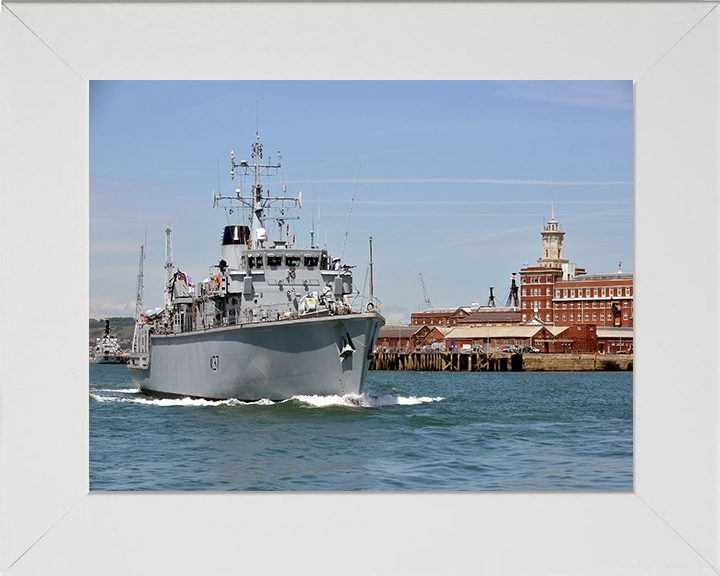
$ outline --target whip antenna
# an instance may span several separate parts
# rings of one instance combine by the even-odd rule
[[[361,166],[359,166],[352,198],[351,203],[350,211],[348,219],[347,228],[345,234],[342,252],[341,255],[341,261],[343,260],[349,228],[352,214],[357,186],[359,178],[360,170]]]

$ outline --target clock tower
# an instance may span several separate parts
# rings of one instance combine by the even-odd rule
[[[568,264],[568,260],[564,259],[564,251],[563,242],[565,232],[561,230],[560,223],[554,219],[554,205],[556,204],[554,200],[550,203],[552,212],[550,220],[545,225],[541,233],[542,239],[542,255],[537,261],[537,266],[547,268],[562,268],[564,264]]]

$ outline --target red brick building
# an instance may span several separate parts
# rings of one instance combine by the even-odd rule
[[[563,327],[532,325],[498,326],[489,325],[488,326],[460,327],[451,330],[445,337],[446,349],[458,351],[482,348],[487,352],[508,350],[508,347],[516,347],[520,349],[534,346],[544,352],[563,352],[558,340],[567,329]]]
[[[521,322],[528,322],[534,318],[548,324],[559,326],[590,325],[601,327],[633,327],[633,275],[623,273],[589,274],[564,258],[564,233],[554,216],[545,225],[542,234],[542,255],[535,266],[523,268],[520,273]]]
[[[554,325],[567,326],[578,324],[592,324],[601,327],[633,327],[633,275],[619,272],[612,274],[587,274],[579,275],[569,280],[556,283],[554,290],[553,307],[554,305],[553,319]]]
[[[520,293],[522,322],[526,322],[534,318],[546,323],[554,323],[553,304],[556,283],[568,280],[579,274],[586,272],[564,258],[564,233],[559,222],[555,220],[553,211],[553,217],[545,224],[542,233],[542,255],[537,261],[537,266],[523,268],[520,272]]]
[[[619,328],[613,327],[597,327],[597,350],[601,353],[627,353],[632,352],[633,346],[633,329],[624,327]]]
[[[412,326],[396,324],[382,326],[379,332],[376,343],[376,348],[388,350],[413,350],[439,343],[444,347],[444,335],[451,330],[449,328],[433,326]]]
[[[471,309],[467,307],[462,307],[458,308],[434,308],[411,314],[411,325],[416,326],[422,326],[426,325],[431,326],[451,327],[456,326],[465,318],[470,315]]]
[[[501,308],[487,307],[480,307],[470,312],[467,316],[458,319],[457,326],[513,326],[520,325],[521,321],[521,314],[519,308],[505,307]]]
[[[421,312],[411,314],[411,326],[437,326],[451,328],[458,326],[481,326],[490,325],[503,326],[518,325],[522,322],[520,309],[516,307],[497,307],[484,306],[473,308],[463,307],[455,309],[431,309]]]

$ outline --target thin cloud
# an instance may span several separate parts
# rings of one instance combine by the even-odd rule
[[[500,94],[510,98],[584,107],[593,107],[617,109],[633,109],[632,88],[625,88],[615,85],[608,86],[607,83],[588,81],[586,82],[520,82],[506,84]]]
[[[532,180],[490,179],[460,179],[440,178],[374,179],[361,179],[356,180],[359,183],[368,183],[372,184],[383,183],[395,184],[396,183],[402,183],[421,184],[426,183],[435,184],[439,183],[446,184],[492,184],[558,186],[624,186],[633,185],[633,181],[554,181]],[[313,179],[311,180],[294,180],[286,182],[293,184],[336,184],[355,183],[356,179]]]
[[[474,200],[414,200],[411,202],[414,206],[423,205],[455,205],[459,206],[476,205],[548,205],[549,203],[544,201],[528,200],[506,200],[496,201]],[[563,201],[561,205],[594,205],[601,204],[617,205],[632,204],[633,200],[579,200],[575,201]],[[410,202],[399,200],[395,201],[391,200],[356,200],[355,203],[365,205],[380,205],[384,206],[397,205],[406,205]],[[323,199],[321,204],[347,204],[348,200],[327,200]]]

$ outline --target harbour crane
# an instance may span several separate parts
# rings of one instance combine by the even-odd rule
[[[433,307],[428,294],[425,284],[423,279],[422,272],[419,272],[419,279],[423,293],[426,306],[426,310],[428,309],[432,309]]]

